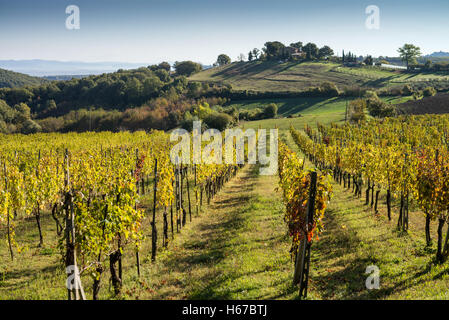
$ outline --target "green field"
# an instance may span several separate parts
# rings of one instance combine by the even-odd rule
[[[238,108],[240,110],[248,110],[256,108],[262,109],[270,103],[276,103],[278,107],[278,111],[279,117],[275,119],[268,119],[246,122],[241,122],[241,126],[245,128],[251,128],[255,129],[261,127],[266,129],[277,127],[281,130],[288,130],[291,124],[298,128],[303,128],[306,123],[314,127],[317,122],[324,124],[328,124],[332,122],[339,122],[344,121],[344,117],[347,103],[355,98],[341,98],[335,97],[333,98],[303,98],[281,99],[252,100],[232,102],[229,106]],[[405,102],[413,98],[412,97],[381,97],[386,103],[396,104]],[[295,116],[288,119],[289,115]]]
[[[317,86],[326,81],[334,82],[339,89],[356,86],[368,88],[380,88],[404,85],[408,83],[419,84],[430,84],[436,82],[449,83],[449,73],[426,73],[412,74],[371,67],[347,68],[335,63],[315,62],[287,62],[283,63],[275,62],[256,62],[241,62],[209,69],[193,75],[188,79],[193,81],[225,83],[232,85],[232,89],[241,90],[268,91],[274,92],[291,91],[302,91],[313,86]]]
[[[399,84],[423,82],[442,81],[449,81],[449,72],[437,72],[407,73],[399,71],[387,70],[389,69],[374,67],[365,67],[361,68],[351,67],[336,67],[333,71],[359,77],[363,77],[368,78],[374,81],[378,81],[385,84]]]

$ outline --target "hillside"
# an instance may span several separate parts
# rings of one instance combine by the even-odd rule
[[[206,70],[191,76],[188,80],[203,82],[213,82],[233,85],[232,89],[241,90],[270,91],[274,92],[289,91],[302,91],[312,86],[316,86],[326,81],[334,82],[340,89],[347,87],[358,86],[368,88],[376,88],[402,86],[407,83],[420,84],[432,82],[449,82],[449,74],[435,73],[410,74],[397,71],[368,67],[343,67],[339,64],[320,62],[288,62],[284,63],[255,61],[253,62],[238,62],[227,65]]]
[[[445,52],[441,51],[439,52],[435,52],[424,57],[430,57],[428,58],[433,57],[440,58],[444,57],[449,58],[449,52]]]
[[[0,88],[5,87],[9,88],[25,86],[32,86],[39,85],[43,83],[47,82],[47,80],[42,78],[35,77],[24,74],[11,71],[3,69],[0,69]]]

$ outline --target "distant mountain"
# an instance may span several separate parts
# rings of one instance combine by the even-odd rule
[[[0,88],[6,87],[9,88],[25,86],[30,86],[39,85],[47,81],[46,79],[30,76],[26,74],[16,72],[8,70],[0,69]]]
[[[19,72],[34,76],[47,76],[86,75],[90,74],[95,75],[105,73],[114,72],[120,69],[133,69],[144,66],[148,66],[148,63],[137,63],[115,62],[89,62],[67,61],[37,60],[0,60],[0,68],[2,68]]]
[[[431,54],[425,56],[425,57],[434,58],[440,58],[444,57],[445,58],[449,58],[449,52],[445,52],[441,51],[439,52],[435,52]]]
[[[74,78],[76,79],[80,79],[91,76],[89,75],[53,75],[51,76],[46,76],[42,77],[42,78],[53,81],[66,81],[70,80]]]

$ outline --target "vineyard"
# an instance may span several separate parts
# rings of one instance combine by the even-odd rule
[[[316,131],[307,126],[303,134],[292,127],[290,131],[297,145],[319,169],[331,172],[335,180],[360,198],[364,192],[366,205],[371,207],[378,215],[379,201],[379,193],[386,191],[386,204],[388,220],[392,220],[392,199],[396,197],[400,201],[397,225],[398,231],[407,232],[409,228],[409,209],[413,204],[421,210],[425,221],[425,238],[428,247],[432,245],[430,230],[431,221],[438,221],[436,260],[441,263],[448,259],[449,251],[449,231],[444,238],[444,229],[448,221],[447,211],[449,203],[448,194],[449,194],[447,177],[449,173],[448,154],[448,135],[447,128],[449,116],[426,115],[390,118],[357,125],[332,125],[328,127],[319,124]]]
[[[333,296],[321,282],[338,286],[347,280],[321,280],[323,272],[332,278],[332,255],[329,249],[367,254],[374,261],[372,249],[352,249],[354,235],[347,235],[345,223],[351,224],[352,214],[358,215],[361,225],[353,224],[353,228],[367,228],[374,223],[373,233],[390,227],[394,238],[385,242],[416,247],[414,223],[421,219],[424,226],[416,237],[424,240],[425,247],[419,256],[445,274],[444,266],[449,254],[448,206],[449,184],[448,115],[424,115],[388,118],[355,124],[317,124],[317,130],[306,124],[303,131],[291,126],[278,144],[278,174],[264,179],[257,175],[257,165],[230,164],[195,164],[191,161],[173,162],[170,155],[174,145],[168,134],[160,131],[127,133],[44,134],[1,136],[0,205],[0,233],[2,237],[2,263],[0,287],[8,285],[18,271],[11,272],[6,266],[29,264],[42,260],[55,276],[50,284],[39,274],[31,278],[48,290],[58,287],[50,296],[60,299],[151,298],[190,297],[203,299],[238,298],[325,298]],[[358,286],[364,286],[363,273],[354,270],[349,274]],[[365,297],[379,297],[392,293],[386,289]],[[351,200],[346,205],[351,214],[340,207],[349,196]],[[362,201],[367,211],[359,209],[357,203]],[[249,152],[245,145],[244,158],[247,163]],[[45,252],[58,259],[49,262]],[[231,291],[237,284],[247,289]],[[400,269],[397,256],[391,262]],[[415,251],[406,253],[411,262]],[[357,262],[358,268],[366,267],[365,262]],[[347,296],[367,289],[358,288]],[[346,222],[338,226],[337,220]]]
[[[170,158],[171,143],[168,135],[162,132],[155,131],[149,134],[143,132],[125,133],[47,134],[40,134],[28,136],[16,136],[14,140],[2,135],[1,174],[0,222],[5,235],[11,261],[21,259],[21,252],[29,249],[16,240],[16,229],[30,217],[34,218],[39,235],[37,247],[42,247],[46,237],[57,237],[61,260],[69,274],[88,274],[93,278],[92,298],[97,300],[103,274],[109,269],[111,282],[116,295],[120,293],[122,285],[122,258],[125,248],[135,256],[136,273],[140,276],[140,249],[144,236],[143,224],[145,219],[149,219],[151,228],[151,260],[155,262],[158,250],[158,238],[162,240],[162,246],[167,247],[174,237],[186,224],[187,220],[192,221],[192,215],[198,215],[204,200],[209,203],[225,182],[235,175],[239,165],[173,165]],[[85,299],[86,295],[79,278],[74,276],[68,288],[68,299]],[[41,214],[49,211],[56,227],[56,234],[44,235],[41,226]],[[147,194],[152,194],[152,210],[146,215],[139,201]],[[158,219],[162,220],[162,231],[158,229]]]

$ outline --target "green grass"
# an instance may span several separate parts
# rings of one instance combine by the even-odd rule
[[[370,67],[348,68],[335,63],[317,62],[285,62],[287,63],[254,61],[252,62],[238,62],[225,66],[209,69],[193,75],[189,79],[194,81],[224,83],[230,84],[235,90],[246,90],[280,92],[285,91],[302,91],[310,87],[317,86],[324,82],[329,81],[334,83],[340,88],[356,86],[376,89],[394,86],[400,86],[410,83],[417,84],[422,83],[430,85],[435,82],[449,83],[449,73],[419,73],[413,74]]]
[[[365,77],[375,81],[380,81],[387,85],[398,84],[421,82],[436,81],[449,81],[449,72],[432,72],[412,73],[408,73],[401,71],[390,70],[382,68],[372,67],[364,67],[360,68],[356,67],[351,68],[345,67],[338,67],[333,71],[347,74],[356,76]]]
[[[198,221],[186,227],[175,241],[172,248],[151,268],[145,268],[145,287],[153,289],[149,292],[140,286],[126,286],[127,298],[152,299],[289,299],[297,296],[295,288],[291,286],[292,265],[290,261],[289,248],[290,244],[283,221],[283,207],[278,194],[272,191],[276,181],[276,176],[258,176],[257,167],[246,166],[220,193]]]
[[[303,128],[306,123],[314,127],[317,122],[325,124],[344,121],[344,116],[346,107],[346,103],[353,99],[341,98],[301,98],[299,99],[268,100],[249,102],[242,102],[234,104],[237,108],[248,109],[258,107],[262,108],[269,103],[274,102],[278,104],[280,118],[259,120],[255,121],[241,122],[240,126],[246,128],[259,129],[257,128],[271,129],[276,127],[280,130],[288,130],[291,124],[298,128]],[[286,118],[290,114],[296,116],[292,118]]]
[[[279,99],[249,100],[232,102],[227,106],[234,107],[240,110],[250,110],[256,108],[264,109],[270,103],[276,103],[278,107],[278,117],[273,119],[268,119],[253,121],[243,121],[239,124],[242,128],[246,128],[259,129],[257,128],[271,129],[277,127],[280,131],[289,130],[290,124],[297,128],[303,129],[305,124],[315,127],[317,122],[324,124],[337,123],[342,123],[345,119],[346,104],[356,98],[345,98],[335,97],[333,98],[301,98]],[[413,96],[396,96],[394,97],[381,97],[381,99],[390,104],[399,104],[413,99]],[[290,115],[294,117],[289,118]]]
[[[306,114],[312,114],[325,113],[344,110],[347,101],[353,100],[352,99],[338,98],[290,98],[288,99],[275,99],[253,100],[247,100],[231,102],[228,107],[234,107],[240,110],[250,110],[256,108],[262,109],[271,103],[275,103],[278,107],[278,115],[285,117],[289,115]]]
[[[393,215],[392,221],[388,221],[384,210],[376,217],[374,211],[363,204],[363,200],[355,198],[338,184],[334,183],[335,196],[328,208],[325,220],[326,230],[320,240],[313,245],[311,281],[311,299],[449,299],[449,264],[437,265],[433,263],[435,248],[426,248],[422,226],[424,218],[420,212],[413,212],[410,230],[407,234],[402,234],[395,231],[397,215]],[[367,276],[365,272],[368,265],[376,265],[380,270],[380,290],[366,290],[365,283]],[[433,226],[433,235],[435,235],[435,226]],[[395,206],[394,213],[399,210]]]

